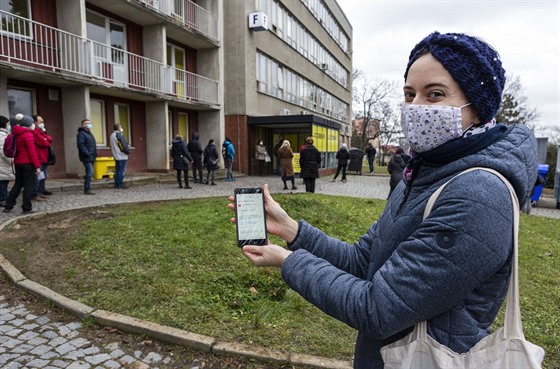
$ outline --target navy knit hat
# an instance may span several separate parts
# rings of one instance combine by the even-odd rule
[[[474,108],[481,123],[486,123],[495,117],[499,109],[502,98],[502,92],[506,81],[505,74],[499,55],[493,48],[484,42],[474,37],[458,33],[452,33],[442,34],[435,32],[426,37],[414,47],[410,54],[408,64],[404,76],[406,80],[410,66],[421,56],[428,52],[434,56],[451,75],[458,84],[467,98]]]
[[[3,128],[5,127],[6,123],[8,123],[10,121],[9,118],[8,118],[4,116],[0,115],[0,127]]]

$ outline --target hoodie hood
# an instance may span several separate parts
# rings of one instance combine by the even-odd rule
[[[191,137],[193,141],[194,140],[199,140],[199,136],[200,137],[198,132],[194,132]]]

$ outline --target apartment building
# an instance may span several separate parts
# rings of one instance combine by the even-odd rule
[[[187,141],[193,132],[199,132],[203,146],[211,138],[220,144],[226,136],[231,137],[237,152],[233,169],[249,174],[255,173],[254,150],[257,140],[263,139],[270,153],[280,138],[289,139],[296,154],[307,135],[312,135],[323,156],[322,169],[337,167],[334,156],[341,142],[349,142],[351,135],[351,112],[352,28],[335,0],[0,0],[0,114],[13,116],[18,113],[42,115],[58,159],[56,165],[49,169],[49,175],[56,177],[83,175],[83,167],[77,158],[76,135],[81,121],[86,118],[92,121],[100,157],[110,157],[109,137],[116,122],[121,124],[132,147],[127,172],[166,172],[170,170],[169,145],[175,134],[181,134]],[[271,173],[277,165],[274,159],[266,168]]]
[[[298,172],[298,153],[307,135],[314,135],[315,144],[322,154],[322,171],[329,171],[336,167],[335,155],[341,143],[351,141],[352,65],[352,27],[335,0],[233,0],[224,2],[224,39],[225,53],[224,96],[225,132],[232,140],[239,154],[234,163],[234,168],[249,174],[256,174],[255,145],[262,138],[270,154],[280,138],[289,140],[296,155],[294,163]],[[270,174],[277,166],[273,159],[266,169]]]
[[[100,157],[110,157],[109,137],[116,122],[121,124],[132,148],[127,170],[131,172],[151,171],[166,172],[170,169],[169,143],[176,134],[181,134],[188,140],[192,132],[199,132],[203,143],[210,138],[220,140],[224,137],[223,88],[223,53],[221,36],[223,27],[223,0],[53,0],[0,0],[0,114],[13,116],[17,113],[38,114],[44,118],[48,132],[54,139],[53,145],[58,159],[56,165],[49,169],[50,176],[78,176],[83,174],[83,167],[77,158],[76,135],[81,121],[86,118],[91,119]]]

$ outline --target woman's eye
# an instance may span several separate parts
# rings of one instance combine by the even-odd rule
[[[445,95],[440,91],[432,91],[428,94],[428,98],[431,100],[438,101],[442,99]]]
[[[405,102],[412,102],[414,100],[415,94],[411,92],[406,92],[405,90],[404,94],[404,98]]]

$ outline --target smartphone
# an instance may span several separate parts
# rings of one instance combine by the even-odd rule
[[[267,244],[266,220],[265,214],[263,188],[258,187],[256,188],[235,188],[235,195],[236,220],[237,238],[237,243],[238,247],[242,247],[246,245],[263,245]]]

